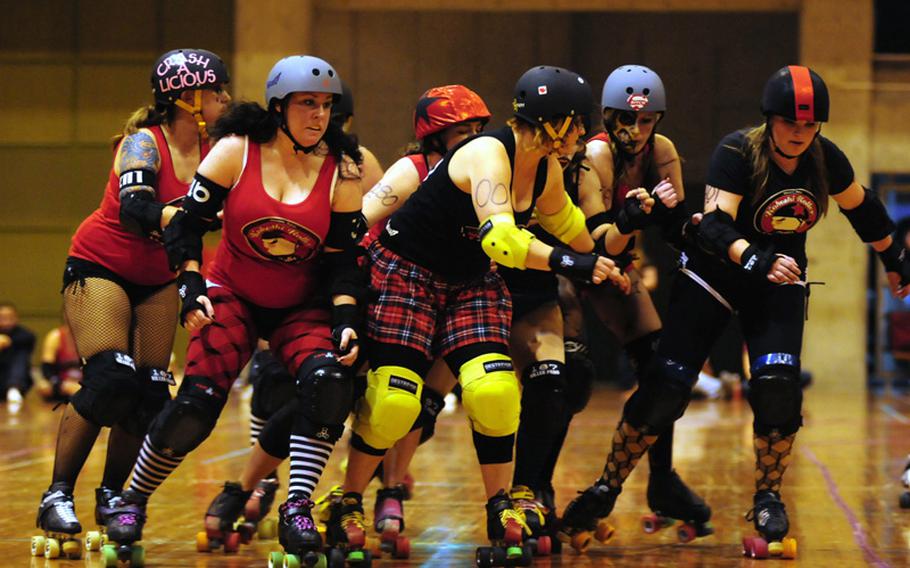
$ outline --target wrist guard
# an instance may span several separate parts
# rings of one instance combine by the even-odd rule
[[[648,225],[650,221],[649,216],[641,207],[640,201],[636,198],[629,198],[624,201],[622,208],[617,212],[615,223],[620,232],[627,235],[638,229],[642,229]]]
[[[553,272],[567,277],[571,279],[587,282],[591,282],[594,269],[598,256],[592,253],[579,253],[555,246],[548,259],[548,265]]]
[[[776,256],[772,251],[762,249],[756,245],[751,244],[742,253],[740,261],[740,266],[742,270],[759,280],[763,281],[767,280],[767,275],[773,266]]]
[[[361,320],[361,315],[359,307],[353,304],[341,304],[339,305],[333,305],[331,317],[332,337],[333,342],[340,355],[346,355],[359,343],[358,339],[351,338],[344,350],[339,349],[343,330],[347,328],[352,328],[357,333],[359,329]]]
[[[893,238],[890,246],[886,249],[877,253],[883,265],[886,272],[896,273],[900,275],[900,286],[902,287],[910,283],[910,258],[908,258],[907,251],[898,244],[896,239]]]
[[[198,301],[198,296],[207,296],[207,289],[204,278],[199,272],[193,271],[183,271],[178,276],[176,281],[178,292],[182,302],[180,314],[181,325],[185,324],[187,315],[194,310],[199,309],[205,312],[205,308],[202,303]]]
[[[191,213],[181,210],[172,217],[163,234],[163,241],[167,254],[169,266],[172,271],[176,271],[188,260],[202,261],[203,236],[210,226],[209,222]]]

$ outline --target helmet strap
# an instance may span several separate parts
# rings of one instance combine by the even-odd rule
[[[194,104],[191,106],[178,97],[175,101],[174,104],[190,113],[196,121],[200,137],[204,140],[208,138],[207,124],[202,114],[202,93],[201,89],[196,89],[194,92]]]
[[[554,142],[553,146],[555,150],[562,146],[562,140],[572,123],[574,116],[566,116],[558,131],[554,129],[549,122],[543,122],[543,127],[545,131]]]
[[[802,155],[790,155],[783,152],[778,146],[775,140],[774,141],[773,131],[771,127],[771,123],[770,116],[766,117],[766,127],[769,137],[773,151],[786,159],[797,159]],[[821,127],[819,127],[816,132],[812,142],[815,140],[820,133]],[[811,147],[811,141],[810,144]]]
[[[302,150],[306,155],[311,153],[318,147],[319,142],[310,146],[302,146],[291,133],[288,126],[286,116],[288,99],[286,98],[280,102],[281,114],[280,112],[281,119],[279,127],[290,140],[292,143],[295,154]]]

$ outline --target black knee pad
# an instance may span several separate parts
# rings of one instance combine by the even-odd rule
[[[227,393],[208,378],[196,376],[186,376],[176,397],[168,402],[152,423],[149,432],[149,437],[153,445],[162,452],[180,456],[185,455],[200,445],[212,431],[226,402]]]
[[[641,377],[647,370],[655,354],[660,335],[660,331],[658,330],[637,338],[627,343],[624,348],[630,363],[637,377]]]
[[[520,430],[534,436],[548,433],[554,428],[562,428],[564,418],[568,413],[568,406],[566,402],[566,364],[553,360],[546,360],[531,364],[524,371],[522,378],[523,387],[521,401]]]
[[[421,429],[420,444],[424,443],[433,437],[435,430],[435,425],[439,414],[445,406],[445,397],[437,391],[424,385],[421,394],[421,409],[420,413],[415,421],[412,431],[416,429]]]
[[[263,450],[270,455],[276,458],[285,459],[289,456],[289,441],[297,412],[297,408],[295,404],[287,404],[270,417],[260,433],[258,441]]]
[[[586,352],[576,351],[571,352],[566,350],[566,382],[565,397],[568,410],[573,414],[581,412],[587,405],[591,398],[593,385],[596,374],[596,369]]]
[[[251,400],[251,415],[261,419],[268,419],[284,406],[295,399],[296,391],[296,383],[293,377],[281,363],[268,351],[261,351],[254,356],[250,374],[250,381],[253,388]]]
[[[639,387],[625,405],[623,417],[633,427],[644,432],[659,433],[668,427],[683,414],[691,398],[691,391],[698,377],[698,370],[669,359],[655,357],[654,362],[644,374]]]
[[[133,412],[120,422],[123,428],[129,433],[138,437],[144,437],[147,433],[152,422],[171,398],[168,386],[174,383],[173,375],[166,370],[147,367],[142,367],[139,374],[144,380],[144,385],[142,397]]]
[[[121,421],[132,412],[141,399],[143,391],[143,382],[137,371],[134,361],[130,356],[122,352],[110,350],[98,353],[90,357],[85,364],[81,383],[82,387],[72,398],[72,405],[82,417],[100,426],[109,427]]]
[[[748,398],[754,414],[754,431],[761,435],[770,435],[774,430],[784,437],[795,433],[802,425],[801,407],[802,401],[802,390],[800,384],[799,358],[793,354],[773,353],[757,358],[753,368]]]
[[[297,386],[301,412],[314,422],[321,424],[335,425],[344,423],[351,411],[353,403],[354,382],[350,369],[342,365],[331,352],[315,354],[306,359],[298,371]]]
[[[487,436],[476,431],[473,431],[473,441],[480,465],[509,463],[512,462],[516,435],[512,434],[500,437],[495,437]]]

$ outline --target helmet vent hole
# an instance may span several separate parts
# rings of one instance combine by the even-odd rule
[[[334,77],[334,71],[330,69],[328,72],[328,74],[330,77]]]
[[[644,89],[643,90],[643,94],[647,96],[650,92],[650,89],[646,88]]]
[[[312,74],[315,76],[319,76],[320,74],[320,70],[316,68],[313,68],[312,70]]]
[[[633,95],[634,91],[632,87],[627,87],[626,89],[626,93],[631,95],[632,93]]]

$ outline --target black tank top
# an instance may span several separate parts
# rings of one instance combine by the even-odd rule
[[[506,150],[514,178],[515,141],[511,128],[506,127],[469,138],[456,146],[437,164],[417,190],[391,218],[380,236],[382,245],[399,255],[440,275],[449,280],[461,281],[473,279],[489,270],[490,258],[482,251],[478,230],[480,223],[475,212],[471,195],[460,190],[451,180],[448,170],[451,157],[465,144],[480,136],[492,137],[501,142]],[[522,212],[514,212],[516,224],[526,226],[530,220],[537,199],[545,187],[547,171],[547,158],[542,158],[539,163],[535,175],[533,194],[530,206]]]

